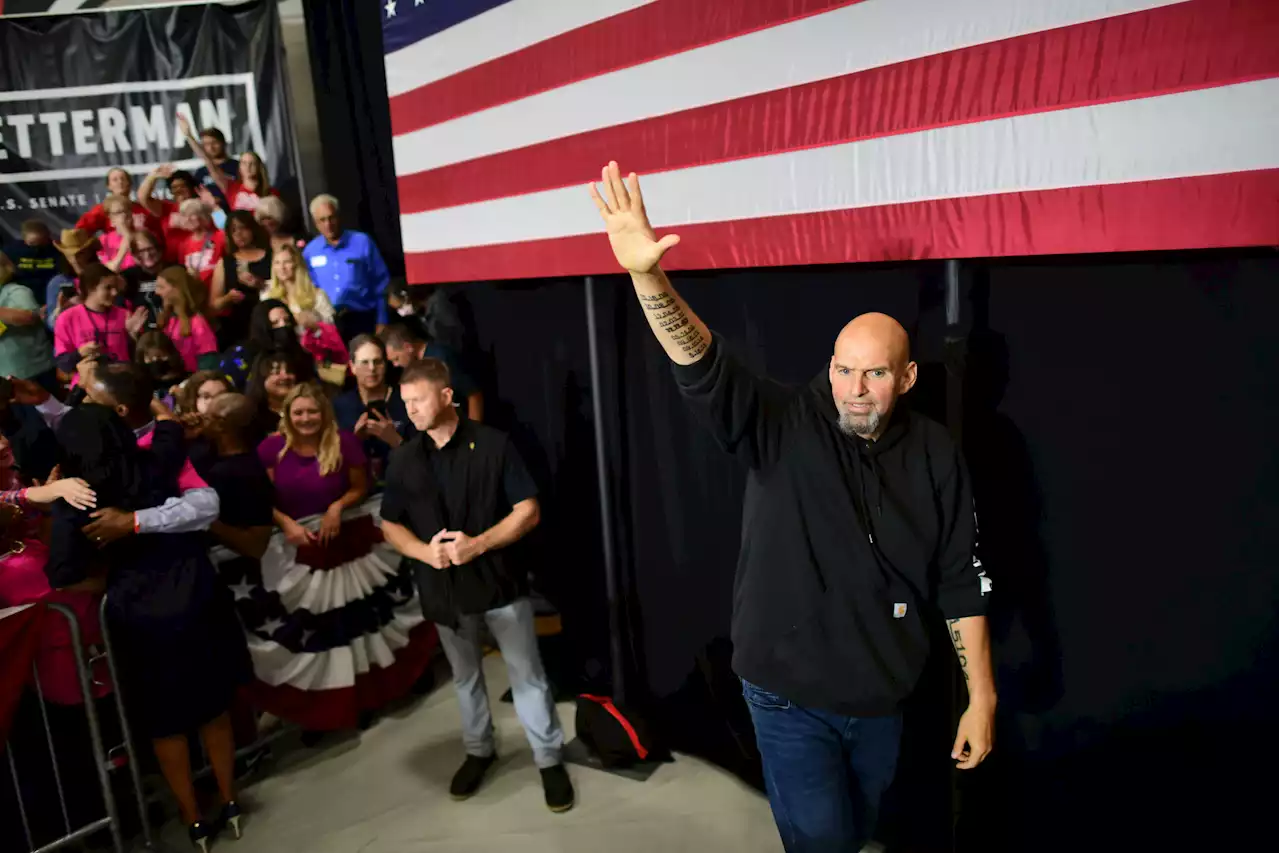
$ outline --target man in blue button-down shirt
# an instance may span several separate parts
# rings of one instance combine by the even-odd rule
[[[311,216],[320,234],[306,246],[303,252],[314,284],[325,292],[337,313],[336,324],[344,341],[349,341],[357,335],[379,333],[388,320],[388,307],[385,296],[389,280],[389,272],[373,240],[365,233],[341,228],[338,199],[323,193],[310,203]]]

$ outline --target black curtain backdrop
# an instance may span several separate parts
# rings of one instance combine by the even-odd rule
[[[380,249],[392,276],[404,276],[404,269],[387,92],[382,51],[381,4],[367,0],[318,0],[304,4],[309,53],[327,180],[325,187],[310,188],[313,195],[326,191],[339,199],[345,224],[371,234]]]
[[[1275,782],[1257,769],[1276,749],[1277,375],[1277,268],[1275,251],[1016,260],[978,264],[974,287],[975,326],[967,378],[965,444],[975,481],[985,558],[998,584],[992,617],[1001,695],[1000,751],[981,773],[967,779],[958,841],[970,850],[1261,849],[1260,839],[1273,840]]]

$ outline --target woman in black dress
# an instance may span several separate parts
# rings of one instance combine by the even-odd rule
[[[250,318],[271,275],[270,240],[263,228],[248,211],[234,211],[228,215],[225,231],[226,241],[226,253],[213,275],[210,290],[210,311],[218,320],[217,338],[220,352],[248,337]]]
[[[117,527],[109,536],[89,514],[60,503],[53,510],[53,532],[47,573],[55,589],[77,583],[94,571],[106,570],[108,623],[123,696],[140,731],[151,740],[162,771],[174,794],[193,841],[203,852],[216,829],[228,823],[239,837],[240,812],[234,791],[234,742],[228,711],[238,687],[250,680],[252,671],[244,636],[236,618],[231,593],[219,582],[200,532],[147,532],[140,513],[194,489],[208,489],[186,460],[182,428],[174,421],[159,422],[149,436],[135,438],[136,421],[146,424],[149,392],[144,377],[134,375],[105,382],[89,381],[91,399],[106,405],[86,404],[69,411],[59,426],[58,437],[64,453],[62,470],[91,484],[109,516],[124,515],[141,535],[122,534]],[[187,732],[198,729],[217,781],[223,805],[217,822],[203,823],[192,780]],[[160,523],[156,531],[191,526]],[[124,365],[112,367],[113,374],[131,369]]]

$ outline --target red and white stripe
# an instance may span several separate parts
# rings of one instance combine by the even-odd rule
[[[386,57],[402,228],[410,281],[425,282],[601,273],[616,269],[584,186],[610,158],[644,176],[646,201],[655,226],[685,238],[664,263],[674,269],[853,261],[1276,244],[1278,225],[1277,3],[1266,0],[720,0],[513,0]]]

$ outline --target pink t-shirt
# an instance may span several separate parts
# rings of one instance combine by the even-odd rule
[[[199,314],[191,318],[190,327],[190,336],[183,337],[181,321],[177,316],[171,316],[164,329],[165,334],[172,340],[182,357],[185,368],[192,373],[198,370],[198,356],[218,352],[216,337],[207,319]]]
[[[101,235],[100,240],[101,247],[98,253],[98,258],[104,265],[109,264],[116,259],[123,237],[119,232],[113,231]],[[131,250],[125,254],[118,269],[123,270],[136,265],[136,261]]]
[[[113,306],[104,312],[91,311],[81,303],[63,311],[58,316],[55,323],[55,356],[76,351],[84,344],[90,342],[98,343],[100,351],[114,360],[124,362],[130,360],[130,338],[126,326],[128,311],[120,306]]]

